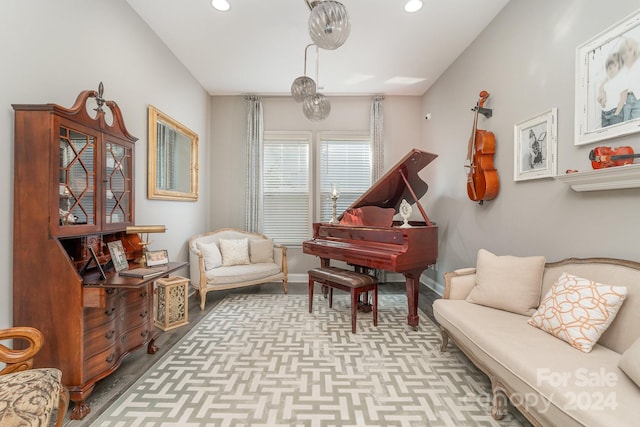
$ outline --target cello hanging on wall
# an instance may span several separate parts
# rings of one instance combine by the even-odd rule
[[[492,110],[484,108],[484,104],[489,95],[488,91],[481,91],[479,95],[480,97],[476,105],[472,110],[475,110],[472,134],[469,140],[467,158],[467,163],[464,167],[468,168],[467,179],[467,192],[470,199],[481,204],[485,201],[494,199],[497,195],[499,190],[499,180],[498,173],[494,165],[494,157],[496,150],[496,143],[494,134],[489,131],[477,129],[478,116],[479,112],[488,118],[492,116]]]

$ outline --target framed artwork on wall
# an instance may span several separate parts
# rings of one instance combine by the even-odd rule
[[[557,111],[555,107],[550,110],[518,123],[514,125],[514,180],[517,181],[553,177],[557,174]]]
[[[587,144],[640,131],[640,11],[638,11],[578,47],[576,53],[575,112],[575,145]]]

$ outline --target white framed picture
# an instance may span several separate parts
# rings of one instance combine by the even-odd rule
[[[576,51],[575,114],[575,145],[587,144],[640,131],[640,12],[639,10],[578,47]]]
[[[557,174],[557,107],[549,110],[514,125],[514,180],[519,181],[542,178],[553,177]]]

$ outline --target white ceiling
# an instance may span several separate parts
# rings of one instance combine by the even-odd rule
[[[232,8],[226,12],[216,11],[208,0],[126,0],[211,95],[234,95],[243,94],[288,95],[293,79],[304,74],[304,51],[311,40],[307,30],[309,10],[305,0],[228,0]],[[326,95],[422,95],[471,43],[509,1],[507,0],[423,0],[424,6],[418,13],[410,14],[402,9],[407,0],[342,0],[350,16],[351,32],[346,44],[333,51],[319,50],[319,87]],[[307,75],[316,80],[316,63],[315,46],[308,51]]]

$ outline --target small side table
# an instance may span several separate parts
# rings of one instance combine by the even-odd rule
[[[181,326],[188,323],[188,291],[189,279],[178,276],[156,279],[156,297],[155,326],[165,331]]]

